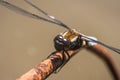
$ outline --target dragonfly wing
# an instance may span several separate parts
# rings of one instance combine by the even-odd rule
[[[120,49],[115,48],[104,43],[94,39],[89,37],[85,35],[81,35],[88,41],[89,41],[100,44],[109,49],[113,51],[115,51],[115,52],[120,54]]]
[[[12,4],[8,2],[1,0],[0,3],[0,5],[4,6],[13,11],[26,16],[37,19],[49,22],[55,24],[56,24],[61,26],[62,25],[54,21],[47,19],[35,14],[29,12],[23,9]]]

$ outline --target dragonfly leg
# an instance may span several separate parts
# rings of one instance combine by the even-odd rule
[[[62,55],[63,57],[61,66],[53,73],[58,73],[63,67],[70,59],[70,55],[69,55],[68,51],[63,50]]]

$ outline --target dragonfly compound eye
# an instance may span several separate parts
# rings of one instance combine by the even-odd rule
[[[70,42],[67,38],[63,38],[63,36],[59,35],[54,38],[54,43],[55,49],[59,51],[64,50],[69,50],[69,47],[71,43]]]

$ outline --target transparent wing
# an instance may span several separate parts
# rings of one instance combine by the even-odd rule
[[[37,19],[49,22],[55,24],[56,24],[63,27],[68,29],[69,28],[65,27],[57,22],[47,19],[35,14],[29,12],[23,9],[12,4],[6,1],[0,0],[0,5],[4,6],[11,10],[13,10],[13,11],[26,16]]]
[[[70,29],[68,26],[59,20],[55,18],[55,17],[50,15],[41,9],[39,8],[35,5],[27,0],[24,0],[24,1],[39,11],[52,20],[62,26],[66,28],[66,29]]]
[[[120,54],[120,49],[115,48],[104,43],[93,39],[88,37],[88,36],[81,34],[80,35],[89,41],[92,41],[101,45],[102,45],[107,48],[113,51],[115,51],[115,52]]]

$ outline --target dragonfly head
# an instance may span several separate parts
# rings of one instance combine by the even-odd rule
[[[59,51],[63,50],[67,50],[65,51],[70,50],[74,50],[78,49],[82,46],[83,40],[82,40],[80,35],[75,31],[74,30],[70,30],[68,31],[67,31],[58,35],[54,38],[54,43],[55,49]]]

